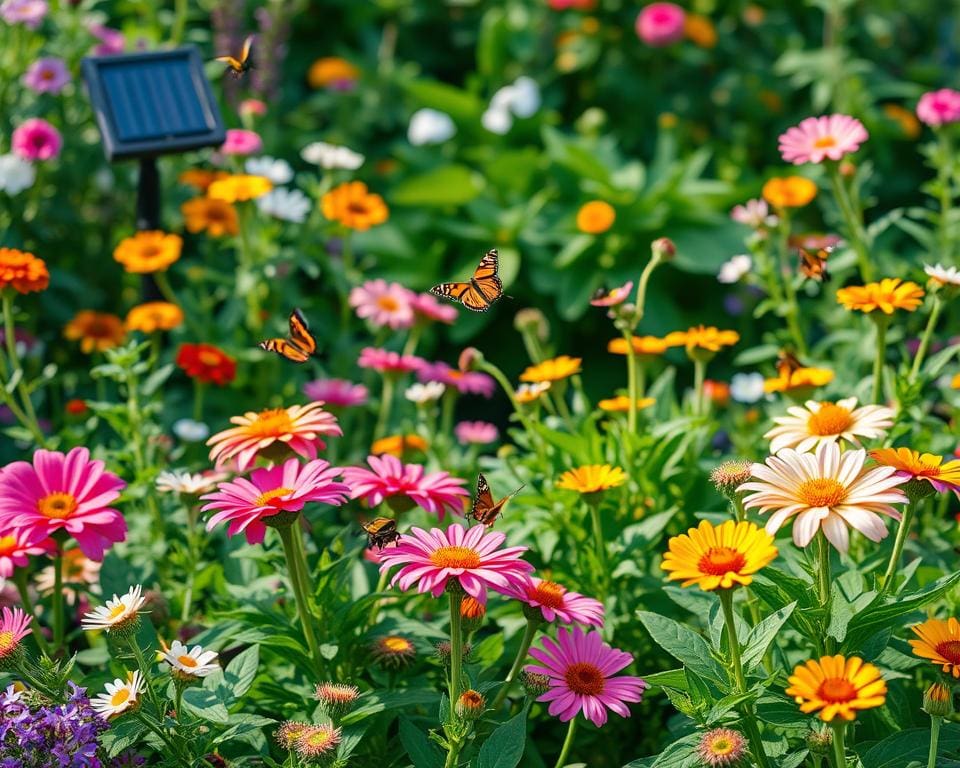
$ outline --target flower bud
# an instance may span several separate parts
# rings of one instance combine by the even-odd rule
[[[484,360],[482,353],[474,347],[467,347],[461,351],[458,360],[458,367],[460,371],[464,373],[477,370],[479,366]]]
[[[923,477],[915,477],[900,486],[901,489],[911,502],[915,502],[934,494],[937,489]]]
[[[652,254],[654,258],[664,261],[672,260],[676,254],[676,246],[669,238],[663,237],[654,241],[651,245]]]
[[[356,686],[329,682],[324,682],[317,685],[315,689],[314,697],[323,703],[328,714],[332,717],[339,717],[349,712],[360,696],[360,691]]]
[[[550,680],[546,675],[529,672],[525,670],[520,673],[520,680],[527,695],[533,698],[539,697],[549,689]]]
[[[469,689],[461,694],[458,699],[455,706],[455,710],[458,717],[464,720],[473,720],[481,717],[486,708],[486,700],[484,696],[473,689]]]
[[[939,682],[931,685],[924,694],[923,701],[923,710],[932,717],[945,717],[951,715],[954,710],[951,690],[946,686]]]
[[[451,645],[449,641],[439,641],[434,646],[436,655],[445,666],[450,664],[451,650]],[[461,649],[461,655],[463,660],[467,659],[472,651],[472,645],[468,642],[463,642]]]
[[[719,493],[732,501],[736,496],[736,489],[752,477],[752,465],[750,461],[738,460],[727,460],[714,468],[710,475],[710,479]]]
[[[460,609],[461,619],[463,631],[468,634],[477,630],[482,625],[486,611],[485,606],[474,598],[468,595],[463,598],[461,602]]]
[[[280,746],[288,750],[292,749],[298,739],[308,731],[312,726],[307,723],[292,721],[285,721],[275,733],[275,739]]]
[[[828,755],[831,751],[833,739],[832,731],[828,729],[822,730],[812,730],[808,732],[806,738],[807,746],[811,753],[815,755]]]
[[[543,313],[538,309],[534,308],[526,308],[518,311],[515,316],[514,323],[515,329],[521,333],[531,333],[537,337],[540,341],[545,341],[549,335],[549,325],[547,320]]]

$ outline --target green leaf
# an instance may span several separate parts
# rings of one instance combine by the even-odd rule
[[[526,729],[527,707],[525,706],[518,714],[498,727],[486,740],[480,750],[476,764],[476,768],[515,768],[521,760],[526,744]]]
[[[230,718],[226,708],[215,691],[204,688],[188,688],[183,695],[183,705],[193,714],[202,719],[218,723],[227,723]]]
[[[100,737],[101,743],[107,753],[108,757],[114,757],[126,749],[134,745],[146,732],[146,727],[140,721],[126,717],[111,725],[109,730]]]
[[[926,764],[930,741],[930,728],[914,728],[895,733],[870,747],[861,757],[863,768],[903,768],[911,761],[922,761],[921,765]],[[946,722],[941,729],[939,747],[940,754],[948,754],[960,748],[960,726]],[[955,768],[960,765],[956,760],[940,759],[937,763],[937,768]]]
[[[689,768],[695,747],[700,738],[700,734],[695,733],[686,736],[670,744],[657,758],[652,764],[650,768]]]
[[[729,684],[725,674],[711,656],[711,649],[702,637],[686,627],[668,618],[640,610],[637,615],[655,642],[662,648],[700,676],[724,684]]]
[[[399,720],[399,739],[409,757],[417,768],[443,768],[444,758],[440,751],[429,739],[426,734],[416,727],[408,717],[401,716]]]
[[[391,191],[390,198],[391,204],[413,206],[458,206],[469,202],[479,195],[484,185],[482,176],[465,165],[451,164],[438,167],[424,173],[408,178],[401,182]]]
[[[381,712],[413,706],[425,706],[434,707],[439,699],[437,692],[423,689],[412,689],[396,692],[384,692],[362,696],[359,704],[356,708],[341,719],[341,724],[348,724],[359,721]]]
[[[447,84],[430,80],[420,79],[403,82],[402,86],[414,100],[424,107],[430,107],[447,113],[457,121],[478,121],[486,106],[479,98],[468,92]]]
[[[744,669],[748,672],[761,661],[770,645],[792,614],[797,605],[796,601],[791,603],[761,621],[751,631],[742,655],[742,662]]]
[[[655,673],[644,676],[644,680],[652,687],[667,687],[679,690],[686,691],[688,686],[687,678],[683,668]]]
[[[242,652],[229,663],[224,671],[224,677],[222,685],[229,693],[232,701],[241,698],[249,689],[256,675],[259,663],[259,647],[255,645]]]

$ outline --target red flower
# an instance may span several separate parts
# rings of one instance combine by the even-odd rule
[[[177,352],[176,363],[187,375],[204,383],[213,383],[219,386],[225,386],[231,383],[236,377],[236,360],[217,347],[209,344],[200,343],[198,344],[182,344]]]

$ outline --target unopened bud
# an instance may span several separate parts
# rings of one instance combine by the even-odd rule
[[[486,611],[485,606],[474,598],[468,595],[463,598],[461,602],[460,609],[461,619],[463,631],[468,634],[477,630],[483,623]]]
[[[549,325],[544,315],[539,309],[533,308],[526,308],[518,311],[515,316],[514,323],[515,329],[521,333],[531,333],[537,337],[540,341],[545,341],[549,335]]]
[[[451,645],[449,641],[439,641],[434,646],[436,654],[445,666],[449,665],[451,656]],[[461,649],[461,656],[463,660],[467,659],[472,651],[472,645],[468,642],[463,642]]]
[[[323,703],[328,714],[332,717],[338,717],[349,712],[360,696],[360,691],[356,686],[330,682],[324,682],[317,685],[315,689],[314,697]]]
[[[828,729],[822,730],[812,730],[808,732],[806,738],[807,746],[811,753],[815,755],[828,755],[831,751],[833,740],[833,733]]]
[[[540,696],[550,689],[550,680],[548,676],[541,674],[529,672],[524,670],[520,676],[521,683],[528,696],[535,698]]]
[[[745,460],[728,460],[719,465],[710,473],[710,479],[719,493],[731,500],[736,496],[736,489],[752,477],[752,463]]]
[[[954,712],[951,689],[941,683],[934,683],[925,691],[923,699],[923,710],[932,717],[945,717],[950,715]]]
[[[473,720],[481,717],[486,708],[486,701],[484,696],[475,690],[470,689],[462,693],[457,700],[455,708],[457,716],[465,720]]]
[[[670,261],[676,254],[676,247],[671,239],[663,237],[654,241],[651,245],[651,250],[654,257],[664,261]]]
[[[467,347],[461,351],[458,360],[458,367],[461,372],[468,372],[476,370],[483,361],[484,357],[480,351],[474,347]]]

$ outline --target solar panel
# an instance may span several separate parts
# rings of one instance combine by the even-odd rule
[[[203,64],[197,49],[191,46],[174,50],[87,58],[82,61],[82,70],[96,115],[108,160],[159,155],[223,144],[225,131],[218,107],[203,72]]]

